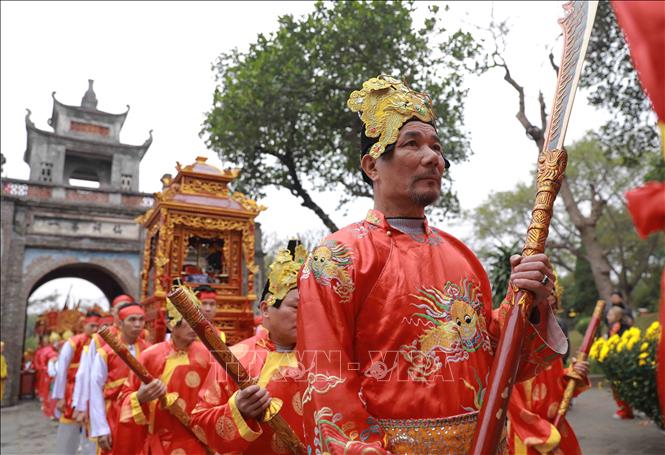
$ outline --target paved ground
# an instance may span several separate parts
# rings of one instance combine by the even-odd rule
[[[616,420],[611,417],[615,410],[615,405],[608,390],[595,387],[582,394],[574,400],[574,405],[567,415],[568,420],[575,431],[584,454],[589,455],[634,455],[638,454],[651,455],[665,455],[665,434],[653,423],[647,419]]]
[[[577,398],[569,414],[569,421],[575,430],[585,455],[632,455],[636,454],[653,455],[665,455],[665,434],[648,420],[638,419],[627,421],[614,420],[611,416],[614,411],[614,405],[609,392],[603,389],[593,388]],[[1,423],[0,451],[2,455],[19,454],[31,455],[52,454],[57,424],[49,421],[42,416],[36,401],[29,401],[10,408],[3,408],[0,415]]]

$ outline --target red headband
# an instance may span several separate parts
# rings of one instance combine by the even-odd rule
[[[215,300],[216,298],[216,293],[213,291],[200,291],[197,296],[201,301],[210,299]]]
[[[128,316],[135,315],[140,315],[144,316],[145,314],[144,309],[139,305],[131,305],[124,307],[119,311],[118,316],[121,321],[124,321]]]
[[[135,301],[132,297],[122,294],[124,295],[117,296],[112,302],[111,306],[112,308],[122,303],[131,303]]]
[[[100,320],[100,317],[98,316],[89,316],[84,319],[84,324],[88,324],[92,323],[95,324],[99,324]]]

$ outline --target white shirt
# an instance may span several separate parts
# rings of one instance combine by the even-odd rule
[[[107,435],[111,433],[106,416],[106,410],[104,398],[104,387],[107,381],[108,375],[108,370],[106,362],[102,355],[95,355],[90,373],[90,392],[89,403],[90,435],[91,438]],[[128,345],[128,349],[132,355],[136,356],[136,350],[135,345]]]
[[[97,353],[97,348],[95,344],[95,338],[94,337],[85,349],[81,356],[80,364],[76,374],[74,390],[73,393],[72,406],[79,411],[86,411],[90,394],[90,374],[93,361]]]
[[[88,402],[87,398],[89,393],[84,394],[86,395],[85,407],[81,402],[81,396],[84,385],[86,370],[90,369],[90,363],[87,362],[88,358],[88,353],[90,350],[90,346],[93,342],[91,339],[89,345],[83,347],[83,352],[81,352],[81,358],[79,361],[79,366],[76,370],[76,375],[74,378],[74,391],[72,394],[72,407],[76,409],[85,411],[88,407],[87,406]]]
[[[71,344],[68,340],[63,346],[58,356],[57,367],[52,394],[52,398],[56,400],[64,399],[67,378],[67,374],[74,352]]]
[[[55,358],[49,359],[47,366],[47,371],[48,375],[52,378],[56,376],[57,372],[57,364],[58,360],[56,356]]]

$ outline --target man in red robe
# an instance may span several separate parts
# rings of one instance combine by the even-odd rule
[[[47,335],[42,335],[39,339],[39,345],[34,354],[33,359],[32,365],[35,372],[35,383],[36,395],[41,402],[43,401],[43,397],[41,388],[41,384],[43,372],[45,368],[45,363],[43,359],[44,355],[47,351],[49,344]]]
[[[81,428],[74,418],[74,409],[72,403],[75,379],[84,349],[90,343],[92,334],[97,331],[100,315],[95,312],[88,312],[85,317],[83,328],[83,333],[73,336],[64,344],[59,353],[57,369],[52,396],[57,402],[56,407],[61,413],[56,441],[55,452],[60,453],[75,453],[78,448]]]
[[[373,187],[374,207],[364,219],[326,237],[311,254],[301,274],[297,348],[308,377],[301,383],[306,441],[311,451],[333,453],[466,453],[470,449],[493,358],[493,352],[509,309],[506,303],[492,313],[490,282],[478,259],[460,240],[428,224],[423,210],[440,196],[442,176],[449,164],[445,156],[445,138],[439,138],[428,96],[413,91],[397,79],[383,76],[364,82],[362,90],[353,92],[347,104],[352,111],[361,112],[361,164],[364,180]],[[535,374],[568,348],[565,338],[545,300],[553,288],[553,273],[546,255],[511,258],[511,284],[534,292],[537,302],[529,319],[518,377],[521,381]]]
[[[200,285],[194,289],[195,294],[201,304],[200,308],[205,318],[216,326],[215,321],[217,313],[217,302],[215,289],[208,285]],[[219,330],[222,341],[226,342],[226,336],[223,331]]]
[[[302,441],[302,399],[297,381],[302,376],[294,349],[296,341],[296,318],[298,307],[297,275],[306,257],[306,250],[299,242],[291,241],[288,248],[278,252],[261,299],[261,311],[264,329],[255,336],[242,341],[230,348],[251,377],[258,378],[258,384],[240,390],[218,363],[213,364],[199,394],[199,402],[192,416],[192,424],[194,431],[204,436],[210,448],[220,453],[266,454],[288,452],[284,442],[261,421],[278,411]]]
[[[132,432],[118,433],[118,425],[120,405],[118,398],[121,388],[129,375],[129,368],[107,344],[97,349],[97,356],[94,358],[90,374],[90,397],[89,402],[90,436],[97,439],[98,445],[102,452],[120,455],[127,453],[130,448],[143,443],[141,437],[137,439]],[[150,345],[140,337],[145,325],[145,315],[143,307],[136,303],[126,303],[118,306],[119,332],[120,341],[127,346],[131,354],[138,357],[143,350]]]
[[[50,418],[54,418],[55,407],[56,403],[51,397],[50,392],[51,378],[48,373],[48,366],[49,362],[58,357],[58,349],[62,339],[58,333],[52,332],[47,338],[48,344],[41,349],[35,357],[35,368],[38,372],[38,379],[37,390],[42,404],[41,408],[44,415]]]
[[[72,402],[75,409],[74,415],[77,422],[83,423],[87,417],[88,403],[90,392],[90,372],[99,348],[106,344],[102,338],[96,333],[93,333],[89,344],[84,349],[79,368],[76,373]],[[128,295],[122,294],[113,299],[111,303],[110,315],[100,319],[100,325],[107,325],[111,326],[110,330],[113,335],[118,335],[119,331],[119,322],[117,311],[120,305],[130,303],[134,303],[134,299]]]
[[[136,453],[159,455],[167,455],[177,453],[192,455],[206,455],[205,448],[194,434],[158,403],[157,399],[166,395],[166,402],[177,406],[189,416],[196,405],[199,391],[211,365],[209,351],[197,338],[196,334],[169,301],[167,305],[168,324],[171,334],[170,339],[152,346],[141,353],[139,361],[155,379],[149,384],[143,384],[135,374],[131,374],[121,393],[120,425],[132,430],[138,439],[139,433],[145,440],[145,444],[134,448]]]

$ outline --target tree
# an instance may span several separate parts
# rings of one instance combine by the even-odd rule
[[[607,299],[613,289],[620,289],[631,304],[633,290],[639,287],[642,305],[649,306],[644,300],[645,293],[654,287],[640,284],[662,269],[665,256],[665,237],[661,234],[652,234],[646,242],[639,238],[635,231],[626,208],[623,195],[624,191],[661,172],[664,163],[656,157],[645,162],[643,167],[637,168],[618,165],[622,158],[606,155],[595,137],[590,137],[573,144],[568,150],[570,156],[566,180],[570,192],[574,195],[578,208],[592,214],[596,220],[588,228],[587,234],[593,238],[607,265],[610,289],[605,297],[598,287],[598,278],[594,271],[593,260],[587,252],[585,239],[565,207],[565,201],[557,200],[547,245],[547,253],[560,272],[573,272],[575,277],[574,288],[569,290],[565,300],[579,311],[587,304],[591,309],[599,294]],[[493,194],[483,203],[467,215],[473,222],[475,238],[482,239],[477,245],[480,256],[491,261],[492,251],[503,248],[515,242],[523,244],[535,193],[535,185],[517,184],[513,190]],[[589,290],[589,275],[593,280],[594,289]],[[593,205],[598,200],[603,201],[602,205]]]
[[[564,290],[565,295],[564,304],[566,309],[571,309],[580,313],[593,307],[598,298],[598,294],[596,290],[590,265],[584,256],[584,252],[582,248],[580,256],[576,258],[575,267],[573,274],[572,286]]]
[[[603,132],[613,132],[611,140],[601,142],[597,137],[594,145],[596,154],[613,161],[615,165],[636,164],[636,158],[648,152],[653,144],[652,130],[643,126],[648,122],[640,110],[648,103],[643,94],[628,55],[628,50],[609,3],[600,2],[589,50],[590,56],[585,72],[586,79],[584,83],[589,89],[590,102],[598,106],[605,107],[615,114],[614,120],[603,127]],[[610,277],[613,273],[620,279],[623,273],[612,268],[611,259],[606,253],[598,236],[601,231],[597,229],[608,202],[597,185],[587,185],[580,194],[580,188],[572,188],[570,184],[571,178],[569,170],[562,183],[559,194],[569,222],[576,230],[561,238],[568,243],[568,251],[575,251],[576,247],[571,244],[571,235],[578,237],[585,252],[585,258],[589,261],[597,290],[601,298],[608,299],[614,287]],[[515,80],[503,55],[503,41],[508,29],[505,23],[492,23],[488,30],[492,36],[494,47],[487,53],[483,67],[484,71],[496,68],[504,70],[504,79],[518,94],[518,109],[516,117],[539,151],[543,149],[547,123],[547,108],[541,91],[538,99],[540,117],[537,125],[526,116],[524,87]],[[549,57],[554,71],[559,71],[551,52]],[[636,283],[631,279],[624,284],[630,289]],[[656,247],[657,241],[652,241],[649,246],[652,252]],[[605,177],[613,179],[614,175],[607,169]],[[637,277],[641,276],[642,269],[638,267]],[[623,187],[618,190],[623,191],[630,187]]]
[[[587,89],[586,94],[587,100],[591,105],[605,109],[611,114],[611,119],[604,125],[596,136],[603,148],[604,152],[620,157],[624,165],[639,165],[639,159],[646,154],[658,151],[660,142],[656,124],[656,119],[649,100],[643,91],[633,66],[628,47],[609,1],[600,1],[586,57],[586,65],[580,80],[580,88]]]
[[[339,192],[339,209],[355,197],[371,197],[371,190],[359,176],[359,139],[361,124],[357,116],[345,107],[350,92],[360,88],[365,80],[380,74],[400,75],[413,89],[426,91],[431,97],[438,115],[437,128],[449,160],[460,162],[470,154],[467,136],[463,128],[463,74],[478,50],[470,35],[459,30],[450,33],[441,25],[437,6],[430,6],[431,15],[420,30],[412,22],[413,2],[317,2],[312,13],[300,20],[288,15],[280,17],[278,31],[268,36],[260,35],[245,53],[235,50],[221,55],[214,66],[218,83],[214,95],[212,108],[207,114],[201,134],[207,137],[207,145],[218,153],[222,160],[242,167],[243,171],[237,182],[239,189],[255,197],[264,196],[269,187],[285,187],[306,207],[313,210],[330,231],[338,230],[335,221],[315,199],[316,192]],[[459,211],[458,203],[447,179],[438,206],[438,214]]]

